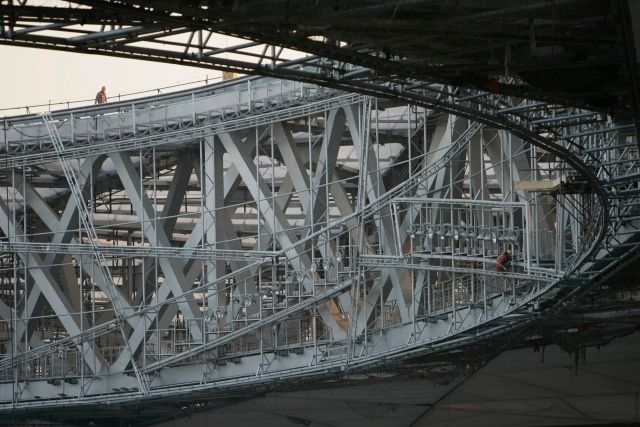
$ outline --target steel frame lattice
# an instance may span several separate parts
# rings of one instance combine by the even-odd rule
[[[0,271],[0,409],[9,410],[157,399],[211,389],[224,390],[363,371],[413,357],[451,350],[524,325],[546,310],[567,306],[634,257],[637,240],[639,155],[634,126],[573,103],[548,103],[516,78],[500,77],[499,92],[452,86],[450,74],[426,80],[428,68],[395,76],[376,72],[399,70],[399,61],[360,51],[348,62],[327,42],[294,39],[289,46],[332,55],[290,60],[268,32],[228,49],[212,49],[216,37],[210,23],[198,21],[193,27],[168,27],[176,19],[144,8],[110,29],[116,18],[104,11],[131,12],[129,3],[85,1],[86,8],[47,8],[2,2],[2,39],[7,43],[186,63],[287,78],[244,78],[174,94],[54,112],[49,116],[26,115],[4,118],[1,140],[3,189],[0,193],[0,244],[11,267]],[[496,272],[495,258],[506,249],[515,254],[509,272]],[[174,46],[163,51],[135,44],[133,40]],[[46,22],[35,24],[30,15],[46,11]],[[178,34],[189,35],[189,41],[171,41]],[[231,26],[217,29],[221,35],[233,33]],[[243,59],[221,57],[232,51]]]
[[[489,123],[476,122],[434,110],[271,79],[248,78],[200,90],[159,97],[163,114],[152,116],[159,103],[150,100],[58,112],[45,122],[36,115],[7,120],[3,134],[6,160],[5,178],[12,184],[0,199],[0,223],[6,238],[2,246],[14,255],[14,268],[2,279],[13,300],[2,301],[5,358],[0,363],[5,381],[0,387],[7,408],[47,407],[67,403],[70,395],[77,404],[168,396],[199,390],[355,371],[479,339],[530,320],[560,282],[603,271],[595,268],[603,237],[594,225],[613,217],[603,210],[615,207],[598,196],[607,189],[563,190],[562,185],[602,185],[579,174],[595,160],[604,173],[607,165],[592,154],[594,148],[620,153],[613,183],[636,171],[631,141],[616,125],[584,112],[568,111],[573,126],[553,126],[554,131],[580,135],[552,153]],[[484,93],[482,108],[497,108],[517,126],[533,123],[526,132],[535,132],[541,106]],[[53,177],[63,172],[49,156],[52,133],[62,142],[56,152],[78,184],[75,192]],[[515,255],[512,272],[496,273],[493,266],[496,254],[508,247]],[[431,103],[456,96],[468,105],[469,92],[439,87]],[[99,271],[108,268],[123,308],[114,308],[108,280]],[[614,244],[623,244],[631,234],[607,234]],[[570,151],[578,143],[589,150],[584,160]],[[87,224],[82,225],[77,200],[85,200]],[[545,188],[522,187],[527,181]],[[586,127],[574,122],[587,118]]]

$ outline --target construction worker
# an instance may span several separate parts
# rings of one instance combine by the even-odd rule
[[[101,89],[96,95],[95,100],[95,104],[102,104],[107,103],[106,87],[104,86],[103,85]]]
[[[512,256],[511,251],[507,250],[497,258],[495,267],[497,272],[505,272],[509,270],[511,265]]]

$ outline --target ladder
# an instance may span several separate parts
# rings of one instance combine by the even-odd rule
[[[145,396],[149,396],[149,387],[146,375],[138,367],[125,330],[126,316],[122,303],[109,269],[103,251],[99,250],[99,240],[91,219],[90,213],[86,205],[76,173],[70,161],[65,155],[65,148],[50,113],[44,112],[41,116],[51,139],[59,161],[69,185],[70,190],[77,206],[79,216],[89,239],[93,254],[100,268],[98,273],[101,275],[118,321],[117,323],[121,332],[126,350],[129,355],[133,369],[139,385],[139,391]]]

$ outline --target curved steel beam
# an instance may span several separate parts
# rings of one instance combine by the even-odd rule
[[[341,62],[332,68],[339,73],[344,69],[342,63],[371,68],[373,79],[383,75],[385,80],[422,80],[486,90],[493,89],[509,95],[588,107],[583,98],[590,96],[613,96],[611,87],[601,93],[591,88],[576,95],[558,88],[553,91],[525,83],[513,84],[498,83],[492,76],[504,73],[507,65],[498,67],[487,59],[470,58],[485,65],[478,71],[465,71],[464,57],[451,59],[452,65],[442,61],[442,54],[433,56],[392,55],[385,51],[394,39],[397,46],[412,45],[426,47],[431,37],[452,37],[451,32],[440,29],[433,34],[416,36],[395,30],[393,34],[358,43],[357,38],[366,37],[374,20],[387,29],[398,11],[411,6],[426,9],[432,6],[426,1],[398,2],[390,9],[376,5],[361,7],[341,6],[340,10],[330,10],[323,4],[312,6],[302,2],[287,3],[286,8],[271,5],[267,9],[258,1],[245,9],[210,5],[206,9],[184,3],[176,4],[145,1],[122,1],[78,0],[73,4],[85,6],[64,8],[33,6],[0,5],[0,16],[5,24],[0,34],[3,44],[127,57],[255,74],[260,74],[260,60],[242,64],[204,54],[207,49],[202,36],[203,31],[249,40],[266,46],[262,57],[280,65],[282,61],[268,52],[270,45],[285,47]],[[625,42],[614,35],[585,33],[570,40],[548,39],[544,31],[538,29],[537,42],[583,47],[595,43],[603,51],[616,53]],[[449,16],[438,15],[440,20],[459,29],[462,22],[491,18],[492,14],[519,19],[520,8],[497,8],[481,15],[470,10]],[[476,28],[467,36],[475,39],[484,37],[489,44],[492,58],[501,49],[496,42],[524,45],[531,43],[533,28],[508,37],[501,33],[479,34]],[[47,35],[37,26],[15,30],[16,25],[36,21],[71,27],[56,29],[60,31],[85,31],[87,36],[78,38]],[[570,61],[562,67],[585,66],[600,67],[624,63],[627,59],[611,54],[591,63]],[[345,30],[330,24],[334,20],[350,18],[366,12],[367,27],[359,29],[348,24]],[[178,33],[190,33],[188,42],[168,40],[165,36]],[[130,45],[140,41],[161,43],[166,45],[159,49]],[[539,3],[526,8],[527,13],[550,7],[545,3]],[[584,7],[586,17],[597,12],[597,4],[591,4],[592,10]],[[113,38],[115,33],[127,31],[130,37]],[[380,12],[394,15],[388,19],[379,19]],[[510,63],[511,73],[518,72],[517,63]],[[141,26],[137,29],[122,29],[122,25]],[[167,45],[185,48],[178,51],[167,49]],[[575,0],[566,0],[561,5],[573,4]],[[247,55],[237,48],[234,53]],[[431,23],[436,18],[427,13]],[[105,29],[106,24],[119,29]],[[318,20],[329,23],[319,25]]]

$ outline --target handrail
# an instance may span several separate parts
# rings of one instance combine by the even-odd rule
[[[211,79],[207,78],[188,82],[178,82],[166,86],[124,93],[119,93],[109,96],[113,99],[117,97],[117,101],[111,101],[114,102],[121,102],[123,97],[130,97],[137,96],[137,98],[142,98],[139,95],[150,93],[162,94],[162,90],[199,84],[204,82],[206,86],[210,80],[215,81],[221,79],[221,77],[212,77]],[[71,109],[70,104],[91,103],[95,102],[93,96],[92,98],[61,101],[53,101],[49,100],[47,103],[23,105],[12,107],[6,107],[0,108],[0,112],[26,109],[27,113],[24,115],[36,114],[29,111],[30,109],[34,109],[46,107],[50,112],[52,106],[62,106],[67,105],[67,110]],[[82,106],[74,108],[81,108]]]
[[[67,148],[65,155],[80,157],[102,154],[108,154],[116,149],[125,150],[141,149],[151,146],[157,146],[174,142],[190,141],[199,136],[242,129],[260,123],[265,123],[275,117],[282,119],[320,111],[334,105],[340,106],[354,103],[361,99],[361,95],[347,94],[339,94],[332,98],[319,100],[301,105],[294,105],[271,111],[225,120],[194,126],[184,129],[166,131],[158,134],[151,134],[128,138],[106,141],[90,144],[75,145]],[[11,167],[36,164],[56,160],[56,154],[49,150],[36,150],[11,154],[4,160],[4,167]]]
[[[270,77],[250,76],[244,76],[233,79],[207,84],[200,87],[184,89],[177,91],[164,94],[160,94],[138,97],[128,100],[111,101],[105,104],[94,104],[50,111],[54,117],[60,114],[65,114],[115,109],[127,106],[144,104],[164,101],[168,99],[179,99],[201,94],[222,89],[243,84],[249,81],[264,79],[278,80]],[[15,122],[38,117],[39,113],[26,113],[28,114],[7,115],[3,118],[9,122]],[[163,88],[156,88],[148,91],[156,91]],[[26,108],[24,106],[10,109]],[[1,111],[9,110],[5,108],[0,110]],[[60,104],[65,104],[68,102],[61,102]]]

